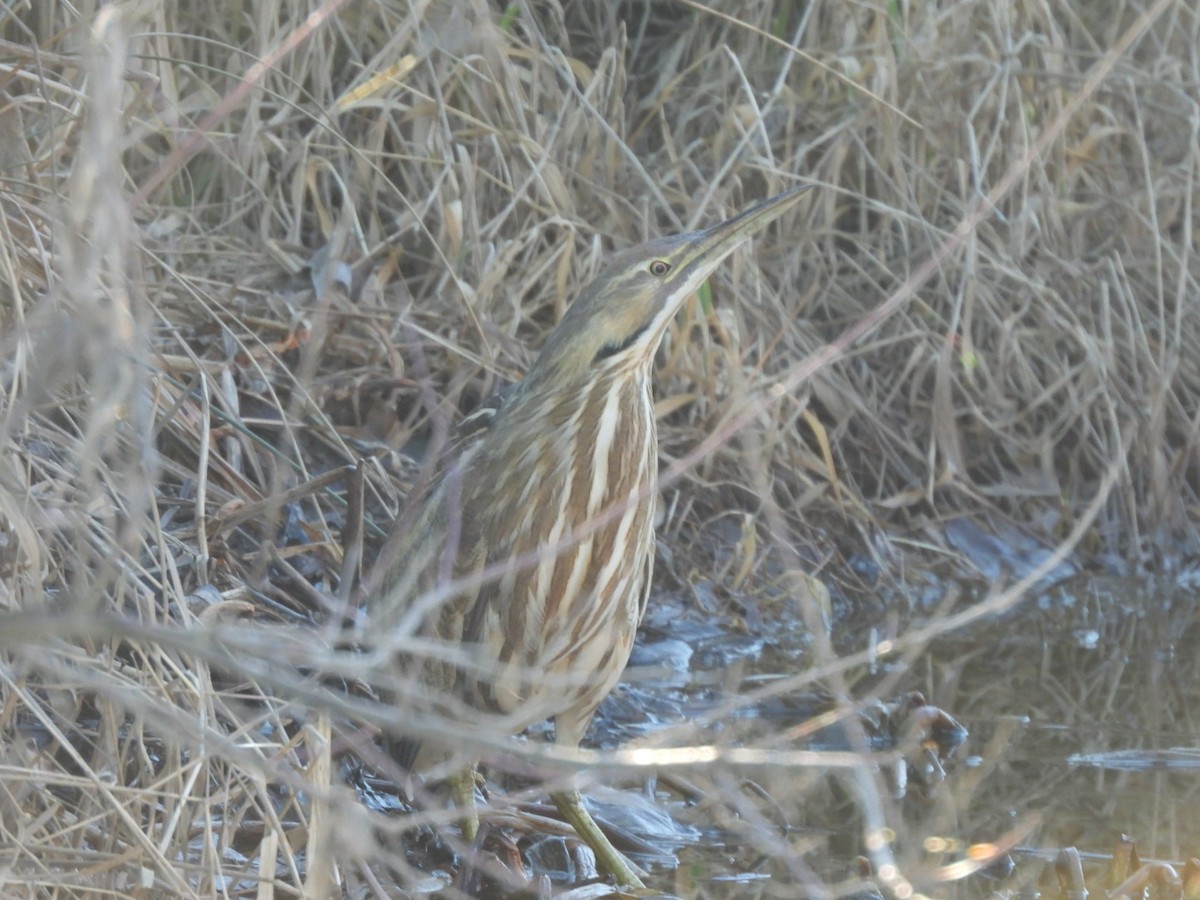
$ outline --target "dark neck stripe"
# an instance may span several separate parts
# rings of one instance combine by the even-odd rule
[[[599,362],[605,359],[620,353],[632,347],[647,331],[652,323],[652,320],[647,322],[623,341],[619,343],[609,343],[601,347],[593,359],[593,363]]]

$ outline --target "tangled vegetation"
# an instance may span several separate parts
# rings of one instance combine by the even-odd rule
[[[793,606],[814,641],[795,685],[838,680],[839,621],[913,594],[919,570],[961,565],[945,522],[1012,523],[1079,562],[1121,571],[1169,571],[1200,550],[1200,190],[1200,16],[1191,0],[991,3],[683,2],[372,0],[283,2],[74,4],[50,0],[0,11],[0,844],[0,883],[33,896],[146,896],[398,894],[427,864],[393,850],[400,823],[367,811],[338,768],[346,754],[371,759],[371,731],[394,717],[373,700],[373,662],[338,643],[389,529],[453,421],[526,370],[536,348],[607,252],[658,234],[711,224],[767,195],[808,181],[812,197],[722,267],[671,327],[656,369],[662,463],[659,585],[675,592],[702,576],[718,606],[748,596]],[[807,872],[795,841],[763,841],[779,887]],[[721,796],[729,774],[717,765],[688,769]],[[616,756],[555,757],[531,748],[529,758],[557,768]],[[740,797],[743,828],[771,819]],[[314,671],[351,689],[329,693]]]

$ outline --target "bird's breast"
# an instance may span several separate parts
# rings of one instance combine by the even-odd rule
[[[648,384],[633,378],[593,382],[574,396],[563,396],[536,416],[508,421],[504,444],[516,448],[507,466],[483,453],[472,470],[470,494],[464,498],[464,518],[483,513],[477,524],[485,533],[501,536],[489,549],[488,564],[502,569],[495,580],[480,590],[472,617],[476,633],[468,635],[490,659],[494,677],[479,684],[484,705],[507,713],[539,695],[571,699],[603,682],[607,693],[626,663],[644,606],[653,560],[653,510],[657,460],[657,439]],[[554,710],[538,710],[537,718],[555,714]]]

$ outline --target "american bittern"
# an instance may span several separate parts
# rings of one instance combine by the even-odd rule
[[[464,422],[449,462],[427,496],[418,519],[393,539],[376,603],[382,627],[394,627],[417,603],[420,633],[458,654],[431,654],[415,669],[422,683],[461,703],[472,715],[493,714],[511,734],[545,718],[553,718],[558,743],[576,747],[598,705],[616,684],[629,656],[646,605],[654,559],[653,505],[657,468],[657,437],[651,388],[652,362],[665,330],[680,305],[732,250],[793,206],[803,188],[796,187],[709,229],[654,240],[615,255],[564,315],[523,380]],[[619,884],[642,886],[634,871],[589,816],[576,789],[552,794],[559,810]],[[451,779],[452,792],[464,815],[464,835],[473,841],[477,827],[472,769]]]

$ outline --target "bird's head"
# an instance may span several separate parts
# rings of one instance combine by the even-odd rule
[[[685,299],[696,291],[718,264],[738,246],[790,208],[809,186],[800,186],[763,201],[731,219],[704,230],[655,239],[613,255],[570,307],[543,347],[525,381],[530,386],[560,386],[592,377],[598,367],[649,368],[667,325]]]

